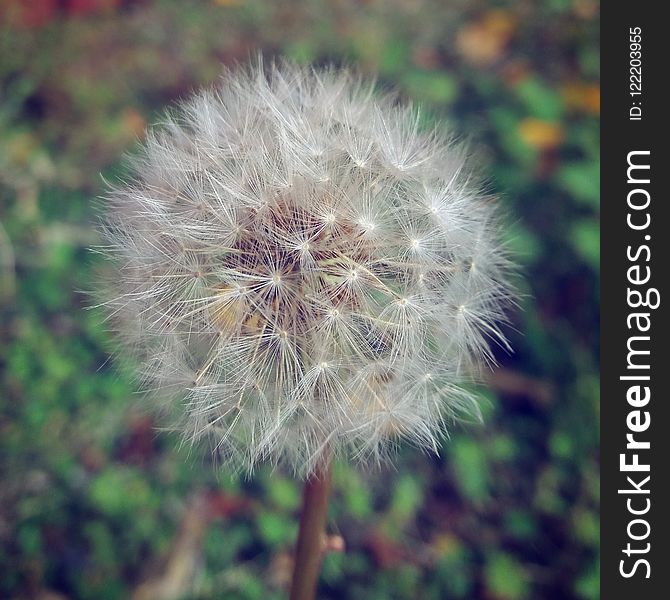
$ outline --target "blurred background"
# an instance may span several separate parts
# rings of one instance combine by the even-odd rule
[[[108,359],[109,338],[98,312],[84,309],[98,259],[86,249],[95,242],[95,198],[123,171],[122,154],[135,148],[147,125],[157,122],[164,108],[199,86],[215,81],[223,65],[246,60],[260,50],[268,57],[286,55],[303,63],[348,62],[415,100],[470,141],[482,160],[483,170],[510,216],[507,238],[520,263],[522,300],[508,332],[515,353],[498,355],[500,364],[480,389],[486,424],[458,426],[437,458],[403,450],[394,468],[368,474],[340,464],[335,470],[329,532],[343,536],[347,551],[325,557],[319,595],[326,599],[595,599],[599,597],[598,355],[599,279],[599,4],[594,0],[360,0],[261,1],[257,0],[1,0],[0,17],[0,598],[48,600],[272,599],[285,597],[300,500],[300,486],[287,475],[262,469],[253,480],[240,480],[221,470],[206,452],[187,451],[145,411],[129,374]]]

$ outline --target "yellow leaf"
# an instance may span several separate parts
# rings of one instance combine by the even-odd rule
[[[558,123],[551,122],[533,118],[527,118],[522,121],[519,127],[519,133],[524,142],[533,147],[539,150],[549,150],[558,146],[563,141],[564,133],[562,126]]]
[[[600,113],[600,86],[597,84],[590,84],[579,82],[571,82],[563,86],[562,91],[562,95],[567,106],[572,109],[597,115]]]
[[[461,548],[461,543],[457,537],[449,533],[439,533],[434,539],[431,545],[435,554],[439,557],[447,556],[456,552]]]
[[[130,137],[142,137],[146,126],[146,122],[142,114],[137,109],[130,107],[124,109],[121,116],[121,120],[123,129]]]
[[[479,21],[465,25],[457,34],[456,47],[466,60],[480,66],[488,66],[492,64],[502,55],[516,28],[516,20],[510,12],[502,10],[490,10]]]

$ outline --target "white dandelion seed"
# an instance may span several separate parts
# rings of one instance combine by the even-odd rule
[[[417,111],[390,95],[375,95],[373,86],[344,71],[307,69],[284,63],[265,70],[261,67],[227,71],[218,86],[184,102],[148,135],[141,155],[133,158],[133,178],[109,192],[103,229],[108,243],[105,250],[116,266],[109,318],[123,331],[126,351],[138,360],[145,386],[181,415],[180,425],[187,440],[209,439],[233,467],[249,472],[260,462],[285,463],[304,477],[333,455],[378,462],[403,440],[436,452],[449,421],[478,413],[476,403],[460,385],[476,365],[491,358],[490,341],[506,344],[498,325],[511,292],[505,279],[510,267],[499,237],[495,203],[472,182],[463,149],[436,131],[423,132]]]

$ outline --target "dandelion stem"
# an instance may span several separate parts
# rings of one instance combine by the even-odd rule
[[[331,473],[330,462],[327,466],[316,469],[305,483],[303,491],[303,503],[299,529],[291,588],[290,600],[314,600],[320,568],[326,545],[325,528],[330,487]]]

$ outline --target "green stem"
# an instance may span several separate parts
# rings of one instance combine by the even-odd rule
[[[297,543],[291,589],[290,600],[314,600],[320,568],[325,549],[326,539],[325,529],[330,488],[331,473],[330,464],[317,470],[305,482],[303,493],[303,504]]]

